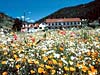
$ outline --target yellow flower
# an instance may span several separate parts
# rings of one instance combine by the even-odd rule
[[[38,73],[45,73],[44,69],[42,68],[38,68]]]
[[[13,50],[12,52],[15,53],[17,52]]]
[[[48,58],[52,59],[53,57],[53,55],[49,55]]]
[[[74,67],[70,67],[70,71],[75,71],[75,68]]]
[[[29,64],[33,64],[33,62],[30,58],[28,61]]]
[[[65,74],[63,75],[67,75],[69,74]]]
[[[60,47],[59,50],[62,51],[65,49],[62,47]]]
[[[4,55],[7,55],[8,54],[7,51],[4,51]]]
[[[77,65],[78,69],[81,65],[82,64],[77,63],[76,67]]]
[[[60,59],[58,62],[58,64],[61,68],[63,64],[63,63]]]
[[[19,58],[15,58],[16,61],[19,61],[21,59]]]
[[[22,62],[26,62],[27,59],[26,58],[22,58],[21,62],[22,60]]]
[[[98,52],[93,52],[92,55],[92,57],[96,58],[98,56]]]
[[[51,64],[54,63],[50,60],[48,60],[48,64]]]
[[[96,74],[97,73],[97,69],[93,69],[91,70],[93,74],[94,72]]]
[[[14,56],[14,58],[17,58],[18,57],[15,53]]]
[[[3,72],[2,75],[8,75],[8,72]]]
[[[53,69],[51,66],[47,65],[44,66],[48,69]]]
[[[94,70],[94,66],[90,66],[91,71],[93,68]]]
[[[82,60],[83,58],[83,56],[79,56],[79,60]]]
[[[65,59],[68,57],[64,56],[62,57]]]
[[[65,72],[66,71],[69,71],[69,68],[68,67],[64,67]]]
[[[75,38],[73,36],[72,38],[71,36],[70,41],[73,42]]]
[[[82,66],[82,71],[85,72],[88,70],[88,67],[87,67],[83,65]]]
[[[88,53],[87,51],[87,55],[90,56],[91,54],[90,50]]]
[[[93,73],[97,73],[97,70],[93,67],[95,66],[90,66],[91,72]]]
[[[40,67],[44,67],[44,64],[40,64]]]
[[[57,47],[52,48],[55,50],[57,50]]]
[[[45,61],[49,60],[48,59],[48,57],[44,56],[43,59]]]
[[[15,66],[18,70],[21,66],[19,64]]]
[[[99,57],[97,61],[100,62],[100,58]]]
[[[34,70],[30,70],[31,74],[34,74],[36,72]]]
[[[73,62],[71,61],[69,61],[70,65],[73,65]]]
[[[57,61],[54,59],[52,59],[53,64],[57,64]]]
[[[6,64],[8,62],[6,61],[2,61],[1,64]]]
[[[34,61],[35,64],[39,64],[39,61],[37,60]]]
[[[37,46],[37,44],[35,43],[32,44],[35,46]]]
[[[52,73],[53,75],[57,72],[55,70],[52,70]]]
[[[94,38],[96,39],[94,40],[99,41],[99,38],[97,37]]]
[[[9,33],[12,35],[15,33],[13,32]]]
[[[91,75],[96,75],[97,74],[97,70],[95,69],[92,71],[88,71],[88,74]]]

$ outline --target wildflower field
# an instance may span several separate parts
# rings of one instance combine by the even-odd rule
[[[0,75],[100,75],[100,32],[96,29],[86,30],[88,29],[82,29],[76,30],[70,29],[72,30],[51,30],[43,32],[27,33],[9,33],[2,38],[1,36],[0,38]]]

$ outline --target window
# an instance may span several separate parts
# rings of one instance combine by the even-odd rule
[[[58,27],[55,27],[56,30]]]
[[[64,25],[66,25],[64,21],[63,24]]]
[[[57,25],[59,25],[59,22],[57,22]]]
[[[65,27],[64,27],[65,29],[67,28]]]
[[[39,29],[42,29],[42,27],[39,27]]]
[[[50,22],[48,25],[50,26]]]
[[[40,23],[43,25],[44,25],[44,23]]]
[[[69,25],[69,22],[66,22],[66,25]]]
[[[61,25],[61,22],[59,22],[59,25]]]
[[[80,24],[80,22],[77,23]]]
[[[34,27],[34,29],[37,29],[37,27]]]
[[[76,21],[75,23],[74,21],[74,25],[77,25]]]
[[[81,22],[76,22],[77,25],[81,24],[79,23]]]
[[[57,22],[54,24],[57,25]]]
[[[52,23],[52,26],[54,26],[54,23]]]
[[[51,29],[51,27],[48,27],[48,29]]]
[[[71,26],[73,23],[74,22],[70,22]]]

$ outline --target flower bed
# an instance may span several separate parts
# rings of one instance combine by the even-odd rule
[[[10,41],[4,40],[5,42],[2,41],[0,44],[0,75],[2,74],[3,75],[99,75],[100,73],[100,32],[99,32],[95,30],[89,30],[82,29],[78,30],[74,30],[76,31],[71,30],[63,31],[49,31],[30,34],[16,34],[18,35],[16,39],[13,39],[13,36],[10,34],[8,34],[6,39],[10,38]]]

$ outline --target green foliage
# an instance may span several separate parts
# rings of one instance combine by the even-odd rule
[[[15,20],[7,15],[4,15],[6,14],[0,12],[0,27],[7,28],[11,28],[13,24],[13,20]]]
[[[22,26],[22,21],[16,18],[12,28],[14,31],[20,31]]]

